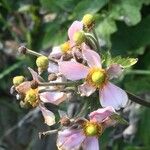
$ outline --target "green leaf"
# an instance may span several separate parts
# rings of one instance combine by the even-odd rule
[[[77,19],[81,19],[86,13],[95,13],[97,12],[108,3],[109,0],[84,0],[80,1],[77,5],[74,10],[73,17]]]
[[[112,64],[120,64],[123,68],[127,68],[132,66],[133,65],[137,63],[138,59],[136,58],[132,58],[126,57],[128,58],[123,58],[120,56],[119,56],[112,58],[111,63]]]
[[[114,20],[110,18],[107,18],[102,21],[100,23],[97,27],[96,31],[97,31],[100,36],[101,37],[107,41],[108,40],[109,40],[111,34],[117,31],[117,27],[115,21]]]
[[[110,11],[110,13],[109,11],[111,17],[117,20],[122,20],[128,25],[135,25],[140,22],[141,18],[141,14],[140,11],[142,7],[143,3],[144,5],[145,0],[139,0],[141,1],[137,0],[116,0],[112,5]]]
[[[140,48],[149,44],[150,44],[150,27],[149,29],[150,21],[150,16],[149,16],[145,18],[139,23],[139,24],[133,27],[128,27],[124,24],[122,23],[118,23],[118,32],[114,33],[111,38],[112,44],[113,53],[115,52],[117,55],[119,50],[119,53],[127,53],[130,49],[130,53],[132,52],[137,53],[137,51],[136,50]]]
[[[121,124],[125,124],[128,125],[128,122],[123,118],[119,115],[115,113],[111,115],[110,118],[116,121]]]

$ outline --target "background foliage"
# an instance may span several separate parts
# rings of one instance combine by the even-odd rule
[[[40,141],[38,139],[38,132],[49,128],[45,125],[41,125],[42,120],[40,117],[36,117],[34,123],[32,121],[27,123],[23,127],[15,129],[9,136],[3,137],[6,132],[18,122],[28,111],[21,109],[15,99],[9,94],[9,90],[12,84],[12,76],[23,74],[28,75],[26,67],[28,66],[35,67],[34,57],[21,57],[17,55],[17,48],[22,43],[28,47],[36,51],[41,51],[46,54],[48,54],[53,46],[60,44],[67,39],[67,30],[70,24],[75,20],[81,20],[81,19],[85,13],[92,13],[96,15],[96,30],[100,38],[100,42],[103,51],[109,49],[114,56],[119,55],[134,57],[139,59],[138,63],[132,68],[128,70],[125,75],[120,79],[122,87],[129,91],[149,99],[150,97],[150,73],[147,72],[150,68],[150,4],[150,0],[63,0],[59,1],[55,0],[0,0],[0,149],[13,149],[17,150],[30,149],[49,149],[51,141],[47,138]],[[122,138],[118,138],[113,144],[113,150],[117,150],[121,149],[128,150],[150,150],[150,119],[149,121],[150,111],[146,108],[142,107],[139,115],[140,119],[138,123],[138,130],[135,137],[132,141],[124,141]],[[110,135],[109,129],[107,134],[102,137],[101,145],[104,150],[107,147]],[[146,72],[138,70],[147,70]]]

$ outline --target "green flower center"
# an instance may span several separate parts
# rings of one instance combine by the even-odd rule
[[[78,31],[80,32],[76,32],[73,36],[73,39],[76,44],[79,45],[83,43],[84,41],[85,43],[85,37],[86,39],[85,34],[83,31]]]
[[[97,136],[97,137],[101,135],[103,130],[103,129],[102,125],[94,122],[91,122],[87,121],[84,125],[84,132],[86,136]]]
[[[99,84],[103,83],[105,80],[105,73],[99,70],[94,72],[93,71],[91,78],[94,83]]]

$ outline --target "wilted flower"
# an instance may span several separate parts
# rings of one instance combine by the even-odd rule
[[[99,90],[99,94],[100,102],[103,107],[109,106],[113,106],[116,109],[120,109],[120,108],[125,106],[127,102],[128,98],[126,92],[120,88],[116,86],[110,82],[108,81],[111,79],[118,76],[122,72],[122,68],[121,65],[117,64],[113,64],[108,68],[104,69],[102,68],[101,59],[99,55],[95,51],[91,50],[86,46],[85,47],[82,51],[83,56],[86,61],[87,61],[88,67],[84,65],[74,61],[64,61],[59,63],[59,69],[62,74],[68,79],[73,81],[77,80],[84,79],[84,83],[83,84],[79,86],[79,91],[82,97],[83,96],[90,96],[97,89]]]
[[[98,138],[101,136],[105,129],[106,128],[112,125],[116,122],[109,117],[116,112],[115,111],[112,107],[107,107],[105,108],[101,108],[95,111],[90,113],[89,117],[90,119],[88,120],[84,119],[81,124],[80,122],[82,121],[77,121],[77,122],[79,125],[79,127],[77,128],[73,128],[71,127],[59,132],[58,133],[57,145],[59,149],[66,150],[75,150],[80,148],[81,146],[83,149],[84,150],[99,150],[99,145]]]
[[[35,71],[30,68],[29,69],[30,73],[31,72],[33,79],[33,81],[26,81],[22,83],[16,87],[16,91],[20,94],[22,94],[24,95],[24,99],[23,102],[32,106],[33,107],[37,107],[38,105],[44,117],[45,121],[45,123],[49,125],[53,125],[55,122],[55,115],[50,111],[45,108],[42,103],[51,103],[57,105],[66,100],[67,96],[64,92],[55,91],[53,92],[44,92],[40,93],[38,92],[44,88],[42,87],[38,87],[38,84],[35,86],[36,85],[35,83],[39,83],[41,78],[42,81],[42,79]],[[61,80],[62,79],[58,78],[59,81],[61,82]],[[54,86],[53,88],[55,88]]]

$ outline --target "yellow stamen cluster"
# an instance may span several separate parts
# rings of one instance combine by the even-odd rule
[[[38,105],[39,98],[38,93],[38,89],[29,89],[26,93],[24,101],[27,103],[28,103],[34,107]]]
[[[99,123],[94,122],[86,121],[83,126],[84,134],[87,136],[94,136],[98,137],[102,134],[103,130],[103,126]]]
[[[14,86],[17,86],[24,82],[25,80],[24,76],[17,76],[13,78],[13,82]]]
[[[68,42],[66,42],[60,45],[60,47],[62,52],[65,53],[67,53],[70,49],[71,51],[70,43]]]
[[[93,86],[97,88],[102,88],[105,83],[107,82],[107,78],[106,73],[104,69],[96,68],[91,68],[85,80],[86,80],[86,82]]]

